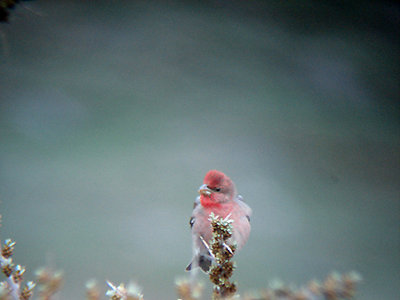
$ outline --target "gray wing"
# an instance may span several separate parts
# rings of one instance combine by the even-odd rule
[[[194,202],[193,209],[194,210],[200,203],[200,196],[199,196],[197,197],[196,198]]]
[[[245,214],[247,219],[250,221],[250,217],[252,214],[252,210],[245,202],[242,196],[241,195],[237,195],[236,200],[235,200],[243,210]]]
[[[194,203],[193,208],[194,211],[195,209],[200,203],[200,196],[199,196],[195,199]],[[189,224],[191,228],[192,228],[195,222],[195,220],[194,216],[191,216],[190,221],[189,219]]]

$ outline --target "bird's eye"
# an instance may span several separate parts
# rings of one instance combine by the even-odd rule
[[[207,186],[207,188],[216,192],[220,192],[221,190],[221,188],[214,187],[214,188],[210,186]]]

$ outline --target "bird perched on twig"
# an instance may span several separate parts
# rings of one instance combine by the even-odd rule
[[[187,266],[186,270],[189,271],[199,266],[204,272],[208,272],[213,260],[207,245],[212,237],[212,232],[209,217],[211,213],[222,218],[227,218],[233,220],[233,234],[231,238],[237,245],[237,249],[240,249],[246,242],[249,236],[251,228],[250,224],[251,208],[244,202],[242,197],[237,194],[235,186],[232,180],[222,172],[215,170],[211,170],[205,175],[203,183],[198,190],[200,195],[196,198],[192,215],[190,219],[190,224],[192,232],[193,248],[193,258],[191,263]]]

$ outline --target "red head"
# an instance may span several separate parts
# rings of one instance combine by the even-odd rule
[[[203,182],[204,184],[200,187],[199,191],[200,195],[200,200],[203,206],[211,206],[230,201],[234,198],[235,194],[235,187],[231,179],[223,173],[219,171],[215,170],[210,170],[206,175]]]

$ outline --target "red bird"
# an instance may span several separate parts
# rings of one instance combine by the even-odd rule
[[[193,258],[191,263],[187,266],[186,270],[189,271],[199,266],[204,272],[208,272],[212,262],[212,258],[203,243],[201,236],[207,244],[212,239],[212,234],[209,217],[212,212],[221,218],[227,218],[233,220],[233,230],[232,241],[236,242],[239,250],[245,244],[249,236],[251,228],[250,223],[250,218],[252,211],[250,207],[244,202],[242,197],[236,193],[236,189],[232,180],[222,172],[215,170],[210,170],[206,175],[203,182],[198,191],[200,196],[196,198],[192,215],[190,221],[190,225],[192,230],[193,250]]]

